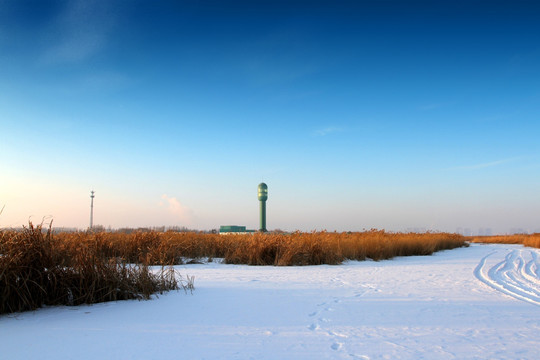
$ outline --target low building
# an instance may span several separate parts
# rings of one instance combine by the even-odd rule
[[[221,235],[234,234],[244,234],[253,233],[256,231],[254,230],[248,230],[247,231],[246,226],[230,225],[221,225],[220,228],[219,232]]]

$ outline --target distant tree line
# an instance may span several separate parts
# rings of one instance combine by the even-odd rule
[[[201,230],[191,229],[184,226],[165,226],[143,227],[124,227],[115,229],[110,226],[106,227],[102,225],[95,225],[90,229],[81,229],[73,227],[55,227],[51,229],[53,234],[66,233],[74,233],[84,231],[100,232],[129,234],[139,232],[178,232],[176,233],[192,232],[208,234],[220,232],[216,229],[206,230]],[[8,228],[11,230],[18,232],[24,231],[25,227],[19,227],[15,228]],[[45,227],[42,231],[46,232]]]

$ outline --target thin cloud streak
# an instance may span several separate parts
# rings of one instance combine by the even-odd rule
[[[417,109],[421,111],[428,111],[435,110],[448,107],[454,105],[455,103],[454,101],[450,101],[448,102],[428,103],[418,106]]]
[[[320,129],[314,130],[312,134],[314,136],[322,137],[333,133],[342,132],[343,130],[344,129],[340,127],[331,126]]]
[[[443,105],[439,103],[435,103],[433,104],[429,104],[421,106],[419,106],[419,110],[426,111],[437,109],[443,106]]]
[[[490,162],[471,165],[453,167],[449,168],[444,169],[446,170],[475,170],[487,168],[494,167],[507,163],[511,163],[521,158],[517,157],[515,158],[503,159],[495,161]]]
[[[66,7],[53,24],[45,41],[49,43],[48,49],[44,53],[41,58],[42,63],[47,64],[69,63],[83,61],[101,51],[107,42],[107,36],[109,31],[114,23],[114,19],[110,14],[108,3],[106,1],[94,0],[80,0],[68,2]]]

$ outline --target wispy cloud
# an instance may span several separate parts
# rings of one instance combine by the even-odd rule
[[[423,111],[429,111],[438,109],[450,106],[454,104],[454,102],[440,102],[436,103],[428,103],[418,106],[418,110]]]
[[[279,29],[248,42],[242,42],[238,44],[238,50],[246,54],[244,60],[238,63],[247,80],[258,86],[263,86],[281,84],[295,82],[318,73],[321,69],[321,65],[316,57],[310,55],[316,45],[313,41],[310,34],[294,26],[290,27],[286,27]]]
[[[484,117],[479,119],[479,121],[488,123],[495,122],[508,121],[508,120],[516,117],[520,113],[517,111],[513,111],[515,112],[505,113],[495,114],[493,115]]]
[[[161,200],[159,204],[161,207],[165,207],[168,212],[175,217],[175,219],[186,224],[191,224],[193,221],[193,211],[184,205],[178,200],[174,197],[170,197],[165,194],[161,195]]]
[[[80,80],[80,84],[83,88],[88,89],[117,89],[122,88],[128,86],[132,84],[134,80],[124,74],[118,72],[110,71],[106,71],[104,72],[93,72],[85,76]]]
[[[428,104],[417,107],[420,109],[418,110],[426,111],[433,110],[439,108],[443,106],[443,104],[437,103],[431,103],[433,104]]]
[[[475,170],[487,168],[494,167],[504,164],[513,162],[521,158],[517,157],[515,158],[503,159],[494,161],[476,164],[470,165],[461,166],[453,167],[445,169],[446,170]]]
[[[66,2],[65,8],[60,12],[47,33],[45,40],[47,44],[47,48],[42,56],[41,61],[46,64],[78,62],[87,59],[102,50],[107,42],[108,33],[111,29],[114,23],[114,17],[110,10],[108,1],[100,0],[74,0]]]
[[[313,136],[325,136],[333,133],[342,132],[343,130],[343,128],[335,126],[330,126],[328,127],[322,128],[314,130],[312,133]]]

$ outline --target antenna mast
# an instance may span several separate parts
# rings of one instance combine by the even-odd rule
[[[91,196],[91,203],[90,220],[90,230],[92,230],[93,224],[93,201],[95,196],[94,193],[95,193],[92,189],[91,193],[90,198]]]

